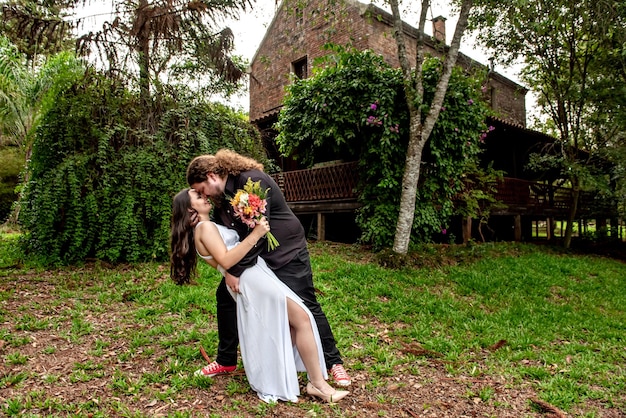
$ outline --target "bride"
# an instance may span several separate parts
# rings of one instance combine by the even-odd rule
[[[229,289],[230,294],[237,301],[237,323],[241,354],[246,376],[251,387],[264,402],[274,402],[278,400],[297,402],[297,397],[300,393],[297,372],[306,370],[309,380],[306,387],[307,393],[328,402],[337,402],[350,392],[336,390],[326,382],[327,377],[319,334],[312,315],[296,294],[277,278],[260,256],[255,265],[245,270],[241,276],[238,289]],[[183,189],[174,197],[171,230],[171,277],[179,284],[189,283],[196,267],[196,254],[223,273],[242,259],[258,240],[270,230],[268,221],[264,217],[241,243],[236,231],[211,222],[209,216],[211,204],[193,189]],[[191,226],[190,218],[193,213],[197,214],[199,221],[195,228]]]

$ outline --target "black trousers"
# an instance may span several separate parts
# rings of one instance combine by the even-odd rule
[[[305,248],[291,261],[283,267],[274,271],[278,278],[296,293],[310,310],[316,322],[318,329],[324,353],[324,358],[328,369],[334,365],[343,363],[328,321],[316,297],[312,276],[312,272],[308,250]],[[226,288],[225,280],[223,277],[216,291],[219,345],[216,361],[220,364],[226,366],[237,365],[238,334],[237,329],[236,304]]]

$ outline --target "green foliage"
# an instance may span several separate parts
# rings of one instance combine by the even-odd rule
[[[482,231],[482,226],[487,224],[489,218],[493,210],[505,207],[503,203],[497,200],[495,196],[497,192],[497,183],[502,180],[505,172],[493,169],[491,163],[487,168],[483,169],[476,166],[474,167],[468,166],[468,172],[464,174],[463,185],[461,190],[455,198],[455,213],[465,217],[477,218],[479,222],[479,231],[481,236],[485,241]]]
[[[2,232],[0,235],[0,269],[7,269],[21,265],[23,257],[23,253],[19,244],[20,235],[15,233],[6,233]]]
[[[18,48],[14,45],[4,36],[0,36],[0,145],[8,145],[25,146],[27,131],[30,126],[33,104],[37,101],[35,92],[36,78],[28,68],[25,56],[19,52]]]
[[[152,135],[141,129],[143,115],[138,109],[139,98],[116,83],[92,71],[88,71],[70,83],[64,78],[64,88],[53,89],[36,134],[30,166],[30,180],[26,186],[23,208],[20,220],[27,230],[26,243],[29,251],[46,263],[75,263],[90,257],[112,261],[167,260],[171,197],[186,184],[184,175],[187,164],[196,155],[213,152],[222,147],[232,148],[265,162],[260,137],[242,116],[223,106],[199,102],[177,102],[170,98],[161,103],[163,114],[156,134]]]
[[[5,211],[7,200],[18,202],[20,195],[16,190],[19,173],[23,171],[26,164],[26,156],[30,156],[34,133],[43,109],[47,106],[46,100],[54,96],[54,91],[66,88],[68,83],[84,72],[83,66],[72,54],[62,53],[50,58],[40,67],[29,65],[24,56],[5,37],[0,37],[0,146],[14,146],[15,151],[11,153],[10,148],[3,148],[2,199],[1,220],[6,217]],[[12,214],[9,222],[14,223],[18,211]],[[16,154],[21,156],[20,163],[15,158]],[[22,184],[17,188],[21,190]],[[15,164],[20,164],[18,169]]]
[[[537,104],[547,117],[537,121],[537,128],[557,137],[555,156],[542,156],[534,159],[533,163],[547,171],[555,167],[559,168],[561,178],[567,180],[574,190],[596,190],[601,198],[607,198],[609,189],[621,188],[620,179],[607,163],[607,157],[622,154],[617,148],[623,147],[626,122],[626,27],[623,20],[626,10],[623,0],[608,0],[601,2],[589,0],[557,0],[548,2],[544,0],[513,0],[509,2],[480,2],[473,10],[473,28],[481,28],[477,39],[495,53],[499,61],[505,63],[524,62],[520,72],[522,80],[537,94]],[[575,213],[571,211],[563,245],[569,246]],[[621,195],[619,190],[610,199],[619,199]],[[619,166],[624,161],[619,159],[614,161]]]
[[[123,0],[99,31],[86,33],[76,41],[77,49],[82,55],[89,56],[94,49],[114,73],[121,72],[138,88],[144,101],[140,103],[146,112],[150,111],[148,104],[151,99],[166,96],[172,84],[183,86],[188,90],[196,90],[200,97],[210,94],[221,93],[227,96],[241,90],[244,85],[240,82],[245,76],[246,63],[241,57],[231,56],[234,49],[234,35],[231,29],[222,27],[225,18],[236,18],[253,4],[247,0],[221,0],[217,2],[189,2],[185,0],[175,0],[148,4],[138,0]],[[116,49],[127,51],[123,54],[112,50],[112,42]],[[169,80],[166,85],[162,80]]]
[[[321,67],[314,69],[314,77],[297,80],[288,88],[288,93],[277,126],[279,134],[276,140],[282,153],[301,160],[305,164],[310,165],[316,162],[347,157],[351,158],[368,152],[368,147],[373,143],[380,141],[388,145],[396,144],[398,135],[397,128],[403,121],[398,117],[407,117],[402,111],[404,100],[401,87],[402,83],[401,73],[391,67],[379,56],[370,51],[358,52],[346,52],[336,47],[337,54],[321,62]],[[393,152],[386,147],[381,147],[385,153]]]
[[[19,177],[24,165],[24,156],[22,150],[17,147],[2,147],[0,150],[0,223],[4,222],[10,213],[12,205],[17,199],[17,195],[16,188],[19,183]]]
[[[38,1],[20,1],[8,0],[3,2],[2,15],[0,22],[0,32],[4,33],[30,60],[35,60],[42,55],[49,56],[63,50],[69,50],[73,47],[72,30],[73,24],[69,21],[64,21],[63,17],[67,15],[67,8],[76,3],[72,0]]]
[[[380,248],[392,245],[397,220],[401,185],[408,139],[408,112],[403,91],[402,71],[390,67],[382,58],[369,51],[357,52],[345,51],[335,46],[335,54],[327,58],[309,79],[295,81],[289,88],[277,125],[279,132],[277,139],[281,152],[294,156],[309,164],[325,160],[342,159],[360,162],[360,198],[363,205],[358,214],[357,221],[363,233],[361,240]],[[481,144],[487,131],[484,121],[487,114],[487,107],[480,99],[480,74],[470,76],[457,67],[453,72],[441,114],[425,149],[412,234],[413,243],[434,240],[447,225],[454,211],[453,198],[463,189],[462,175],[475,167]],[[442,70],[441,60],[434,58],[427,58],[423,67],[425,103],[432,102],[437,82]]]

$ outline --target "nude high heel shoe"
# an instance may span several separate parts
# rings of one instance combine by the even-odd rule
[[[343,391],[335,390],[334,394],[328,395],[325,394],[316,387],[310,382],[308,382],[306,389],[309,395],[318,397],[326,402],[331,403],[337,402],[347,396],[351,392],[347,391]]]

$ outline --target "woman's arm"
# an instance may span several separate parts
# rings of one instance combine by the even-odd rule
[[[239,262],[256,244],[258,240],[266,234],[270,229],[267,220],[264,218],[241,243],[228,251],[221,236],[217,228],[213,222],[205,222],[196,228],[196,246],[200,249],[205,248],[215,261],[225,269],[228,269]]]

